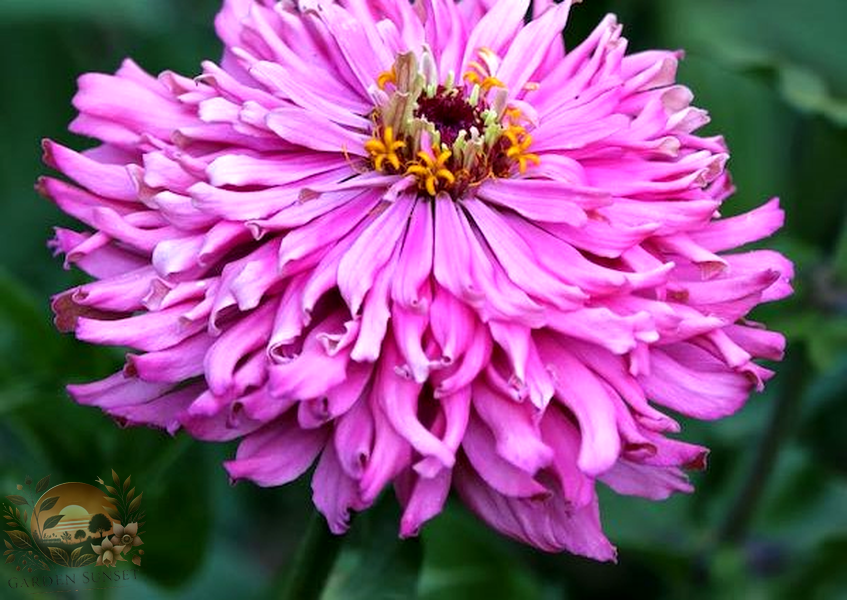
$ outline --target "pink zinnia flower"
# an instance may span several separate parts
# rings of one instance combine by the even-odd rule
[[[629,55],[616,18],[608,15],[582,44],[566,51],[561,38],[571,3],[535,2],[527,25],[528,0],[345,0],[227,0],[215,23],[226,48],[220,65],[208,61],[194,80],[167,71],[155,79],[127,60],[115,75],[84,74],[74,103],[80,112],[70,129],[103,143],[82,153],[45,141],[46,162],[77,182],[44,178],[39,189],[91,230],[58,229],[52,246],[96,280],[55,298],[56,324],[88,343],[133,347],[122,371],[100,382],[69,386],[74,398],[130,424],[149,424],[210,441],[243,440],[226,468],[231,478],[273,487],[295,480],[317,462],[312,479],[315,504],[338,534],[391,483],[404,509],[399,533],[409,537],[441,510],[451,488],[491,527],[539,548],[613,560],[616,552],[601,531],[596,485],[657,500],[690,488],[684,470],[704,468],[706,449],[667,436],[681,429],[660,407],[703,420],[732,415],[772,374],[753,359],[781,359],[784,338],[744,318],[756,305],[788,296],[793,266],[776,251],[730,252],[773,233],[784,221],[776,199],[743,216],[719,219],[718,208],[731,193],[724,139],[694,134],[708,119],[687,88],[673,84],[679,52],[651,51]]]

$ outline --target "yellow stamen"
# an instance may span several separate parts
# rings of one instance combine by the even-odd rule
[[[495,87],[502,88],[506,88],[506,86],[503,82],[493,76],[489,76],[484,79],[480,85],[484,91],[488,91]]]
[[[511,144],[505,155],[518,163],[518,169],[521,174],[525,174],[528,168],[528,163],[532,163],[537,166],[540,165],[540,157],[534,153],[528,152],[533,140],[532,136],[528,134],[523,126],[517,126],[511,125],[503,134]]]
[[[480,83],[481,79],[480,75],[475,71],[468,71],[463,74],[463,79],[472,85]]]
[[[391,70],[383,72],[378,76],[377,83],[378,87],[384,91],[388,83],[396,84],[396,72],[394,67],[392,66]]]
[[[365,149],[371,156],[376,170],[381,172],[384,170],[386,161],[396,170],[400,171],[402,162],[397,152],[400,149],[406,147],[406,142],[401,140],[395,140],[393,128],[389,126],[385,128],[382,134],[382,138],[375,137],[369,140],[365,144]]]
[[[522,121],[527,121],[522,112],[519,108],[513,106],[509,106],[504,110],[503,114],[504,118],[508,120],[508,124],[511,126],[517,126]]]
[[[448,160],[452,157],[452,152],[448,150],[439,151],[438,147],[434,147],[433,152],[439,152],[437,158],[423,151],[419,152],[417,156],[419,160],[407,167],[406,174],[417,176],[419,186],[423,189],[431,196],[436,196],[438,190],[439,182],[444,181],[443,187],[448,187],[456,182],[456,178],[446,165]]]
[[[495,77],[489,75],[485,75],[484,71],[480,70],[480,72],[474,71],[468,71],[463,75],[463,79],[472,85],[478,84],[483,91],[486,92],[495,87],[504,88],[507,86],[504,83]],[[472,66],[481,67],[476,63],[471,63]]]
[[[478,52],[481,61],[473,61],[469,62],[469,70],[464,73],[463,79],[472,85],[479,85],[482,91],[486,92],[495,87],[506,88],[505,84],[490,73],[497,68],[497,62],[496,55],[489,48],[481,48]]]
[[[541,161],[539,155],[532,153],[526,153],[517,157],[518,162],[519,166],[519,170],[520,174],[525,174],[528,167],[526,162],[532,162],[536,166],[540,165]]]

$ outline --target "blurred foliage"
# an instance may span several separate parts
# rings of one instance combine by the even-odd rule
[[[329,577],[324,600],[400,598],[444,599],[717,598],[825,600],[847,596],[847,328],[847,40],[845,0],[593,0],[575,8],[567,37],[571,45],[607,12],[618,13],[634,48],[666,47],[687,49],[679,77],[713,115],[712,132],[727,136],[738,193],[725,207],[726,215],[741,212],[779,195],[788,215],[787,226],[770,242],[797,262],[797,294],[789,301],[761,309],[758,316],[788,333],[791,344],[789,362],[766,392],[735,417],[717,424],[688,423],[684,435],[712,447],[710,470],[695,476],[698,493],[658,504],[601,492],[605,528],[619,549],[619,565],[601,565],[569,556],[549,556],[514,544],[489,531],[455,502],[414,541],[398,541],[393,498],[357,519]],[[152,72],[169,69],[193,75],[200,61],[220,54],[211,25],[218,0],[4,0],[0,5],[0,65],[5,77],[0,102],[0,257],[0,490],[14,490],[26,472],[51,473],[54,481],[89,481],[114,467],[144,486],[149,525],[145,540],[153,548],[139,584],[100,597],[159,598],[277,597],[287,583],[312,512],[307,481],[272,491],[228,484],[220,462],[234,451],[233,445],[213,446],[144,429],[122,430],[96,410],[77,407],[64,396],[63,384],[105,376],[121,362],[119,353],[82,345],[52,330],[47,298],[82,280],[78,273],[64,271],[44,246],[52,226],[70,222],[34,193],[31,185],[41,172],[39,140],[48,136],[80,146],[67,132],[76,75],[92,70],[111,71],[128,55]]]

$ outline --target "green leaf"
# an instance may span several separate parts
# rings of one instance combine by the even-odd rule
[[[127,493],[126,497],[126,501],[131,501],[134,496],[135,492],[135,488],[133,488]]]
[[[95,554],[87,553],[79,556],[72,566],[77,567],[81,567],[90,565],[96,563],[97,558]]]
[[[55,496],[44,499],[41,503],[39,507],[39,511],[44,511],[53,508],[60,498],[59,496]]]
[[[784,98],[800,110],[821,114],[841,126],[847,126],[847,73],[843,68],[843,58],[847,49],[847,39],[842,33],[841,27],[847,15],[842,0],[817,0],[813,3],[802,3],[791,0],[713,0],[706,2],[695,0],[665,0],[659,13],[665,18],[665,27],[674,43],[681,42],[690,50],[703,53],[729,67],[749,73],[767,74],[774,87],[781,92]]]
[[[52,560],[59,565],[68,567],[71,566],[68,554],[64,549],[52,546],[49,546],[49,550]]]
[[[397,535],[396,524],[399,519],[399,512],[393,498],[385,498],[375,507],[357,518],[355,533],[346,540],[335,567],[332,572],[322,599],[327,600],[383,600],[415,597],[423,558],[423,548],[419,539],[400,540]],[[317,526],[331,536],[323,519],[319,517]]]
[[[46,530],[54,527],[63,519],[65,515],[58,514],[60,515],[55,515],[48,518],[45,522],[42,530],[46,531]]]
[[[800,432],[801,441],[810,449],[815,459],[813,463],[824,464],[847,476],[847,446],[844,442],[843,424],[847,418],[847,404],[844,400],[847,395],[847,351],[843,351],[837,363],[814,381],[804,399],[806,412]]]
[[[5,563],[8,564],[12,562],[14,562],[15,558],[16,558],[14,554],[11,554],[7,556]]]
[[[120,487],[121,483],[117,473],[113,468],[112,471],[112,475],[115,486]],[[114,494],[118,493],[116,491],[112,491],[112,488],[108,488],[110,492]]]
[[[123,492],[126,493],[130,485],[131,480],[131,476],[128,476],[124,482],[123,485]]]
[[[425,551],[424,565],[419,588],[419,599],[424,600],[462,600],[466,598],[484,598],[488,600],[540,600],[545,597],[543,587],[526,565],[515,557],[510,542],[499,536],[476,520],[465,509],[450,505],[435,519],[426,525],[421,534]],[[562,597],[552,593],[548,597]]]
[[[134,512],[139,508],[143,493],[140,493],[130,504],[128,510],[130,514]]]
[[[9,541],[8,540],[4,540],[4,542],[7,548],[11,549],[12,547]]]
[[[13,544],[19,548],[24,549],[32,547],[29,540],[28,536],[24,532],[20,531],[6,531]]]
[[[104,506],[101,507],[107,512],[109,516],[116,520],[120,521],[122,519],[121,518],[118,512],[114,509],[110,507]]]
[[[118,493],[117,489],[111,486],[107,485],[105,486],[109,493],[113,495],[117,495]]]
[[[73,550],[70,556],[70,566],[75,566],[75,564],[74,564],[76,560],[80,555],[82,550],[82,546],[79,547]]]
[[[48,488],[50,480],[50,475],[47,475],[38,482],[35,490],[36,494],[40,494]]]
[[[833,260],[833,270],[837,281],[843,285],[847,286],[847,218],[843,224],[842,223],[839,239],[834,251]]]
[[[166,0],[75,0],[71,2],[56,0],[41,0],[34,2],[23,0],[4,0],[3,8],[4,18],[13,21],[26,22],[31,21],[36,23],[61,19],[74,22],[97,21],[101,20],[112,25],[131,26],[135,28],[156,29],[161,27],[156,20],[175,18],[175,10]]]
[[[28,505],[27,500],[23,496],[17,495],[11,495],[6,497],[9,501],[16,505]]]
[[[28,475],[26,475],[24,483],[26,485],[30,485],[32,482],[32,478]]]
[[[146,548],[155,548],[157,552],[144,554],[145,572],[157,584],[167,586],[180,586],[201,568],[211,547],[212,515],[215,502],[210,490],[210,481],[213,473],[217,481],[217,475],[213,466],[220,460],[219,449],[197,443],[189,438],[178,438],[163,444],[161,456],[146,461],[147,469],[140,472],[136,469],[136,485],[145,484],[145,497],[149,496],[148,520],[149,528],[143,535]],[[168,506],[174,498],[178,498],[181,505],[190,506],[191,510],[183,511],[177,519],[172,518]],[[187,553],[175,540],[191,539],[193,551]]]

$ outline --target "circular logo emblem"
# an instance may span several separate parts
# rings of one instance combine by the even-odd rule
[[[113,543],[110,537],[115,537],[116,524],[121,530],[119,520],[111,517],[110,513],[117,515],[116,506],[109,501],[102,490],[88,484],[73,482],[58,485],[45,492],[36,504],[31,524],[32,538],[47,557],[62,567],[83,567],[98,564],[112,566],[121,553],[114,551],[114,547],[122,545]]]

